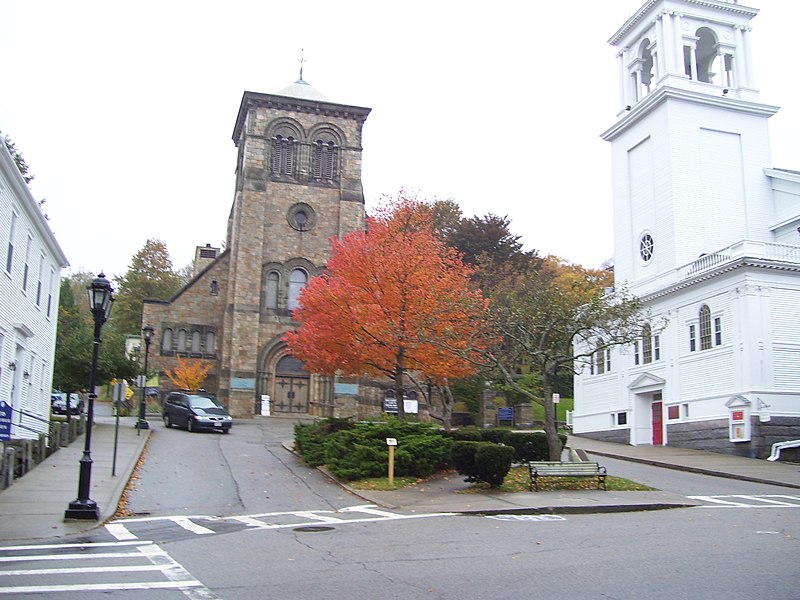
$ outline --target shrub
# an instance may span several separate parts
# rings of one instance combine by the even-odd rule
[[[399,476],[427,477],[449,466],[452,441],[439,435],[432,435],[428,434],[404,437],[396,449],[395,458],[395,473]]]
[[[324,464],[333,475],[344,480],[352,480],[373,477],[380,477],[386,473],[386,466],[388,461],[385,440],[370,439],[357,430],[343,430],[327,437],[324,446]]]
[[[475,460],[475,455],[479,447],[490,443],[475,441],[458,440],[453,442],[451,450],[451,463],[458,473],[465,476],[465,481],[470,482],[475,482],[479,480]]]
[[[495,444],[484,444],[477,448],[475,455],[475,465],[477,476],[480,480],[488,483],[492,487],[499,487],[503,482],[511,467],[514,454],[514,450],[512,447]]]
[[[491,428],[481,430],[483,441],[492,442],[496,444],[504,444],[506,437],[512,433],[511,429],[503,428]]]
[[[450,437],[455,440],[464,441],[483,441],[482,429],[474,426],[467,426],[467,427],[456,429],[458,430],[453,430],[447,434]]]
[[[294,435],[295,449],[300,455],[306,464],[313,467],[324,464],[324,443],[328,436],[338,431],[354,428],[354,424],[349,419],[329,418],[310,424],[297,423],[294,428]]]
[[[509,446],[513,447],[515,451],[514,458],[514,462],[543,461],[549,460],[549,450],[545,432],[524,433],[510,432],[506,437],[504,443]],[[562,447],[566,444],[567,436],[563,434],[558,434]]]

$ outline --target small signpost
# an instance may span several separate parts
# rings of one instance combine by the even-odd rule
[[[394,484],[394,451],[398,443],[396,438],[386,438],[386,442],[388,447],[389,452],[388,473],[388,478],[389,486],[393,488]]]
[[[555,419],[556,428],[558,428],[558,405],[560,402],[560,394],[558,393],[553,393],[552,396],[552,400],[554,405]]]

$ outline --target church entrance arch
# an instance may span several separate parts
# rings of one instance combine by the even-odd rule
[[[278,360],[275,371],[274,392],[272,407],[275,412],[280,414],[297,413],[307,413],[309,405],[310,374],[305,369],[303,362],[287,354]]]

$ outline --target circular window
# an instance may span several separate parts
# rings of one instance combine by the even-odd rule
[[[640,256],[644,262],[648,262],[652,259],[654,251],[654,244],[653,237],[648,233],[644,233],[640,239]]]
[[[303,203],[297,203],[290,208],[287,215],[287,220],[291,227],[299,231],[306,231],[311,229],[315,225],[316,217],[314,210],[307,204]]]

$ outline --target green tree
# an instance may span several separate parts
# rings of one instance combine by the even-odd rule
[[[14,160],[17,167],[25,182],[28,184],[36,177],[29,173],[29,167],[24,159],[22,153],[18,151],[12,139],[7,135],[3,135],[3,142],[5,143],[6,147]]]
[[[556,381],[564,373],[574,373],[598,354],[616,346],[631,344],[638,338],[647,319],[639,300],[623,289],[611,289],[611,274],[607,271],[590,270],[553,257],[548,257],[526,273],[507,278],[493,291],[489,309],[497,340],[486,356],[507,385],[519,394],[545,406],[545,428],[551,460],[560,460],[561,443],[557,436],[555,412],[552,395]],[[516,374],[518,365],[530,365],[535,385],[525,385]]]
[[[87,389],[90,376],[92,349],[94,341],[94,319],[89,309],[84,286],[82,294],[76,302],[75,290],[83,280],[85,273],[79,273],[69,278],[63,278],[61,284],[58,327],[57,331],[53,378],[53,387],[66,392],[72,392]],[[135,359],[127,357],[125,353],[125,336],[110,322],[105,324],[101,332],[101,343],[96,380],[98,385],[103,385],[114,378],[131,380],[138,374],[139,368]]]
[[[142,326],[142,313],[144,300],[169,300],[180,288],[180,278],[174,270],[166,245],[162,240],[148,239],[142,249],[134,255],[125,276],[114,278],[117,289],[115,290],[116,298],[111,318],[117,330],[123,334],[139,334]]]

